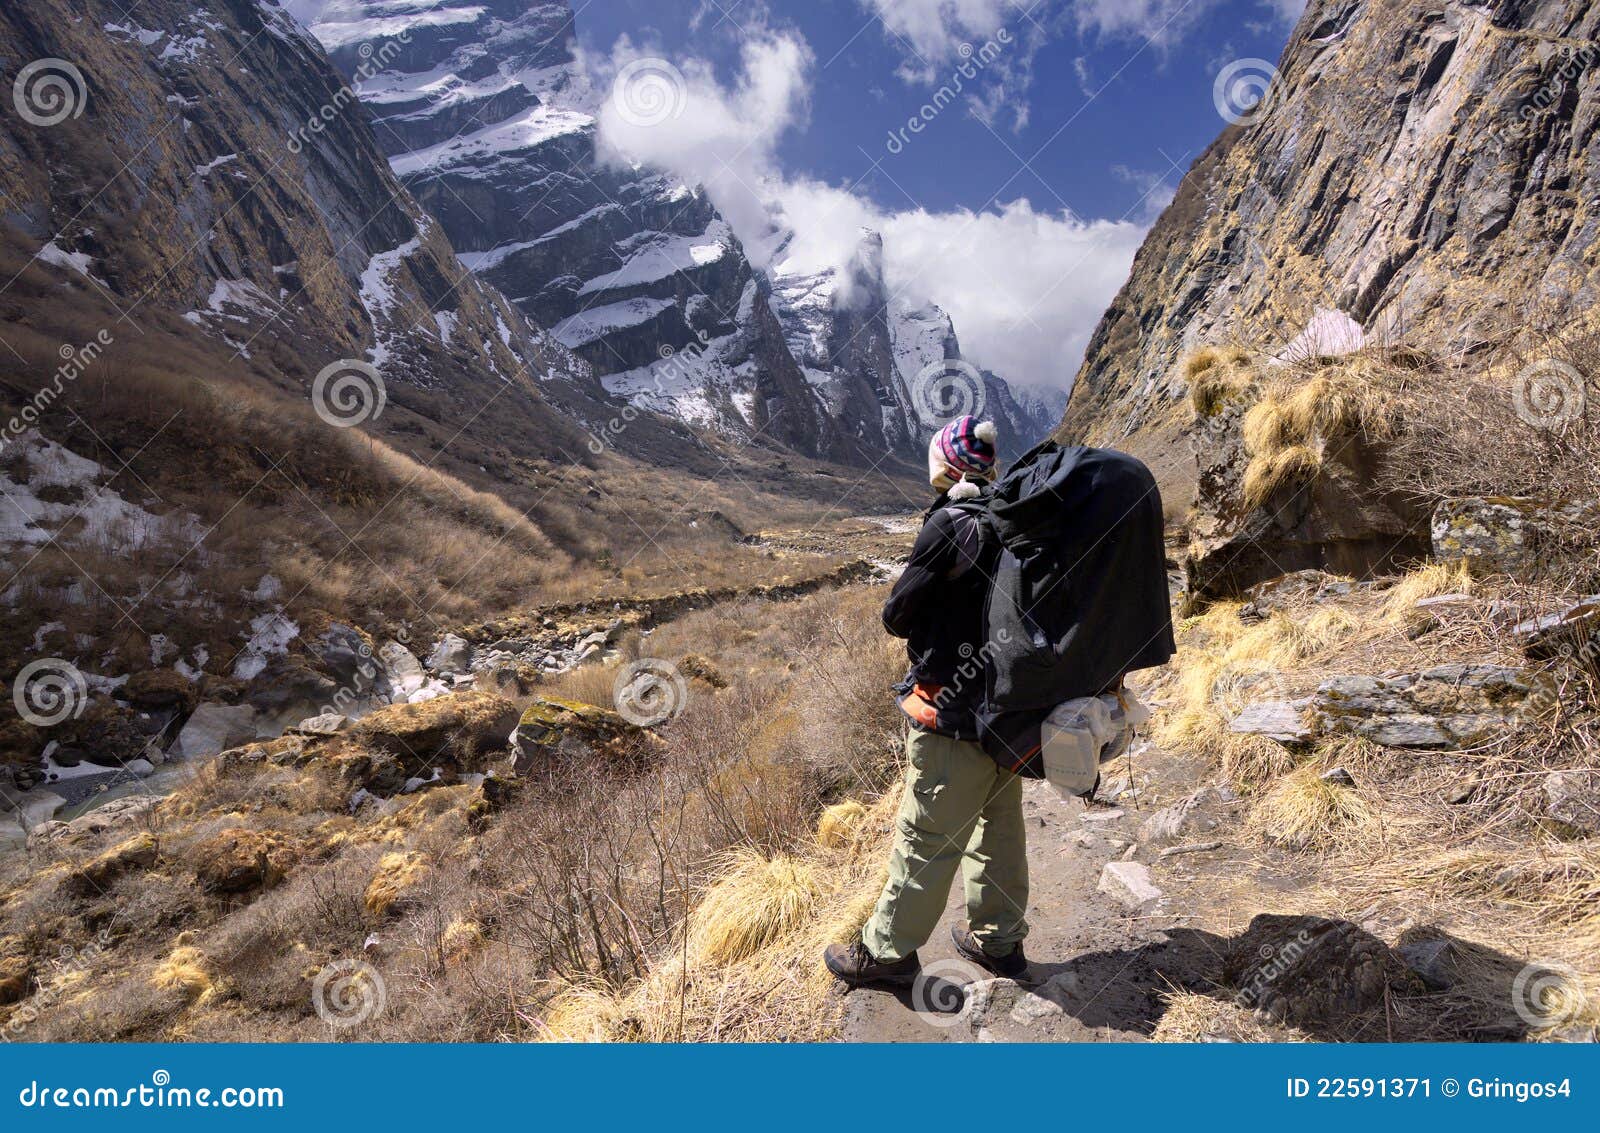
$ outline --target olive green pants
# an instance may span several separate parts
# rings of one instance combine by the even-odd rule
[[[958,862],[963,873],[968,926],[986,952],[997,957],[1008,955],[1027,934],[1028,873],[1020,778],[1001,769],[978,745],[912,729],[907,744],[908,774],[889,866],[889,879],[863,932],[863,941],[876,959],[894,963],[926,943],[943,914]]]

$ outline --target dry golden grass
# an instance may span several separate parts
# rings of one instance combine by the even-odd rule
[[[581,979],[558,995],[545,1017],[542,1037],[549,1041],[814,1041],[831,1036],[837,1016],[835,982],[819,961],[828,943],[856,940],[886,881],[885,858],[899,796],[894,789],[863,810],[862,836],[846,847],[831,849],[812,843],[784,862],[744,853],[729,859],[729,867],[689,917],[689,933],[661,954],[655,966],[635,984],[618,991]],[[758,909],[753,915],[733,907],[736,899],[752,900]]]
[[[1243,486],[1245,504],[1252,508],[1264,506],[1274,495],[1284,490],[1299,491],[1311,486],[1322,473],[1325,462],[1323,449],[1307,444],[1298,444],[1252,458],[1247,468]]]
[[[1373,809],[1359,790],[1321,779],[1324,768],[1318,764],[1308,764],[1286,774],[1265,791],[1251,810],[1249,823],[1269,841],[1290,849],[1330,848],[1370,838],[1376,821]]]
[[[1203,347],[1186,358],[1183,364],[1184,375],[1190,387],[1190,404],[1196,415],[1202,418],[1214,417],[1231,404],[1242,404],[1255,395],[1259,378],[1253,363],[1253,355],[1241,348]]]
[[[1405,377],[1375,355],[1359,354],[1324,365],[1302,381],[1299,368],[1292,368],[1272,383],[1245,415],[1241,437],[1250,460],[1243,484],[1246,505],[1259,508],[1281,490],[1303,490],[1326,472],[1347,443],[1356,438],[1387,439],[1395,436],[1401,404],[1394,387]]]
[[[213,975],[207,970],[205,954],[193,946],[181,946],[174,949],[157,967],[150,977],[151,986],[161,990],[179,991],[198,1004],[208,999],[212,993],[214,985]]]
[[[384,917],[429,875],[431,867],[426,855],[415,852],[397,852],[384,855],[378,865],[378,870],[365,891],[363,902],[368,913],[375,917]]]
[[[785,854],[769,858],[748,850],[737,850],[718,871],[719,879],[706,893],[693,914],[688,951],[698,963],[725,964],[747,958],[793,930],[810,915],[824,893],[815,866]]]
[[[1183,990],[1172,990],[1162,994],[1163,1010],[1151,1037],[1152,1041],[1164,1043],[1190,1043],[1212,1041],[1249,1042],[1301,1042],[1310,1041],[1301,1031],[1281,1026],[1266,1027],[1256,1018],[1253,1010],[1228,998],[1211,996]]]
[[[826,807],[819,818],[816,833],[816,841],[823,849],[834,850],[846,848],[857,838],[865,820],[870,813],[867,807],[857,800],[851,799]]]
[[[1417,618],[1416,603],[1424,599],[1454,593],[1473,594],[1476,584],[1464,561],[1458,564],[1428,563],[1405,575],[1386,592],[1383,610],[1384,619],[1395,624],[1409,624]]]

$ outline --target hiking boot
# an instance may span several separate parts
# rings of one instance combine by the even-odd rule
[[[1021,979],[1029,967],[1020,943],[1015,946],[1012,952],[1002,957],[996,957],[986,953],[968,928],[952,924],[951,934],[955,947],[962,957],[994,975],[1014,980]]]
[[[914,983],[921,969],[918,955],[914,952],[898,962],[882,962],[873,957],[864,944],[858,942],[850,945],[832,944],[826,949],[823,957],[826,968],[840,980],[852,987],[872,985],[896,987],[909,987]]]

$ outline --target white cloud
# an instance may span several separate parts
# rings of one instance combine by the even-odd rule
[[[1032,0],[1025,9],[1014,0],[858,0],[879,21],[889,42],[903,57],[897,75],[909,85],[931,87],[956,84],[956,74],[966,71],[965,79],[973,80],[972,59],[983,59],[981,82],[968,84],[968,111],[992,128],[1000,122],[1002,110],[1009,112],[1009,128],[1017,132],[1027,127],[1031,109],[1026,97],[1033,83],[1035,57],[1050,35],[1049,25],[1057,22],[1051,11],[1061,0]]]
[[[954,58],[962,45],[975,37],[989,37],[1005,23],[1007,0],[861,0],[862,4],[877,15],[887,32],[898,38],[915,56],[907,65],[915,70],[934,70],[938,65]]]
[[[1085,220],[1068,212],[1038,212],[1025,198],[979,214],[967,210],[886,212],[854,192],[803,178],[785,176],[775,153],[783,132],[806,121],[811,53],[795,34],[765,32],[745,44],[740,75],[722,85],[709,65],[693,59],[674,62],[678,114],[663,114],[658,105],[647,126],[611,96],[600,109],[600,152],[614,162],[634,162],[668,170],[688,183],[702,185],[744,243],[753,263],[766,268],[775,222],[796,234],[784,254],[784,270],[810,272],[844,266],[855,252],[864,227],[884,236],[886,280],[891,290],[911,300],[936,302],[952,315],[967,358],[1019,383],[1067,386],[1076,372],[1084,347],[1103,310],[1125,278],[1146,229],[1140,222]],[[603,91],[611,91],[614,75],[647,56],[624,39],[607,59],[591,60]]]
[[[1106,306],[1124,281],[1147,229],[1126,221],[1086,221],[1067,213],[1037,212],[1027,200],[1017,200],[994,212],[900,213],[883,223],[888,284],[916,298],[935,301],[952,316],[966,357],[1020,384],[1067,387],[1075,376],[1087,343]]]
[[[799,35],[761,30],[742,45],[740,77],[732,87],[721,87],[710,64],[694,58],[670,63],[638,48],[626,37],[618,41],[608,59],[585,59],[604,95],[598,112],[601,159],[621,164],[636,163],[672,171],[691,185],[702,185],[719,209],[740,234],[758,231],[766,224],[767,182],[775,169],[774,150],[780,137],[790,128],[804,123],[808,112],[810,49]],[[651,91],[628,81],[632,65],[635,84],[653,83]]]

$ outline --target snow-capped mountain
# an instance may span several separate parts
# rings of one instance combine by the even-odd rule
[[[462,263],[501,292],[560,344],[590,364],[610,395],[702,427],[850,462],[869,462],[888,452],[917,456],[951,383],[982,387],[981,395],[945,397],[955,408],[987,408],[1013,442],[1037,440],[1059,419],[1015,398],[999,378],[943,363],[960,357],[953,327],[942,310],[891,298],[883,282],[881,239],[869,234],[844,279],[789,270],[781,232],[769,274],[755,270],[739,239],[702,191],[659,173],[611,167],[597,159],[595,108],[605,92],[594,92],[573,57],[574,14],[569,3],[490,0],[450,7],[432,0],[289,0],[288,6],[353,81],[394,172],[447,233]]]

